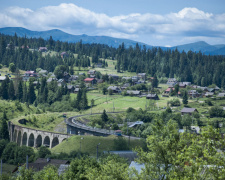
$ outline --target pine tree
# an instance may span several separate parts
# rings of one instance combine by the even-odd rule
[[[3,116],[2,122],[0,130],[0,138],[3,139],[10,141],[9,140],[9,134],[7,122],[7,118],[6,111],[4,111]]]
[[[107,114],[106,113],[105,109],[104,109],[102,114],[101,117],[101,118],[103,122],[107,122],[109,119]]]
[[[1,89],[1,94],[2,98],[7,100],[9,98],[8,91],[8,84],[6,79],[2,82]]]
[[[13,81],[10,81],[8,91],[9,98],[10,100],[14,100],[15,98],[15,93]]]
[[[26,82],[24,82],[23,87],[23,97],[22,95],[23,99],[22,97],[22,102],[27,102],[27,97],[28,99],[27,93],[27,89]]]
[[[88,105],[87,94],[86,96],[86,91],[84,88],[82,91],[81,103],[80,108],[84,110],[85,109],[87,109]]]
[[[158,86],[158,80],[156,74],[155,74],[152,82],[152,86],[153,88],[157,88]]]
[[[23,90],[22,81],[19,81],[18,90],[17,88],[16,98],[20,101],[22,101],[23,95]]]
[[[188,104],[188,95],[187,91],[184,91],[183,100],[183,104],[186,105]]]
[[[33,83],[31,83],[29,84],[28,95],[28,101],[30,104],[34,104],[33,103],[36,99],[36,95],[34,90],[34,86]]]

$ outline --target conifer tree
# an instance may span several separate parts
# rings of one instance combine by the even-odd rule
[[[13,81],[10,81],[8,91],[9,98],[10,100],[14,100],[15,98],[15,93]]]
[[[27,102],[27,96],[28,98],[27,93],[27,89],[26,82],[24,82],[23,87],[23,95],[22,102]]]
[[[16,98],[20,101],[22,101],[23,95],[23,88],[22,81],[19,81],[18,87],[16,95]]]
[[[8,91],[8,83],[6,78],[2,83],[1,88],[1,94],[2,98],[7,100],[9,98]]]
[[[6,111],[4,111],[3,116],[3,118],[1,123],[0,134],[0,138],[2,139],[9,140],[9,134],[7,122],[7,118]]]
[[[84,88],[82,91],[81,104],[80,108],[84,110],[85,108],[86,110],[88,106],[88,102],[86,94],[86,90]]]
[[[188,104],[188,95],[187,91],[184,91],[183,100],[183,104],[186,105]]]
[[[33,83],[31,83],[29,84],[28,97],[28,101],[30,104],[34,104],[33,103],[36,99],[36,95],[34,90],[34,86]]]
[[[106,112],[104,108],[102,115],[101,114],[101,118],[103,122],[107,122],[109,119],[108,118],[108,114],[107,116]]]

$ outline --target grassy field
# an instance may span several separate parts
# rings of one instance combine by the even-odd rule
[[[73,151],[79,151],[80,149],[80,144],[81,146],[81,152],[86,153],[87,153],[92,156],[96,156],[96,150],[97,144],[101,143],[100,144],[99,149],[99,153],[101,153],[104,151],[110,151],[115,150],[114,145],[114,140],[118,137],[114,136],[105,137],[93,136],[73,136],[66,140],[64,141],[60,144],[56,146],[52,149],[51,150],[52,153],[61,153],[59,152],[69,153]],[[131,138],[130,143],[130,148],[133,149],[133,148],[143,146],[143,141],[141,140],[132,140]],[[81,138],[81,137],[83,137],[82,141]]]

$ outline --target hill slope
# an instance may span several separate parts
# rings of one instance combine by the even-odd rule
[[[56,29],[45,31],[31,31],[27,29],[20,27],[7,27],[3,28],[0,28],[0,33],[1,33],[13,36],[16,32],[18,36],[23,37],[26,35],[26,37],[38,38],[41,37],[46,40],[51,36],[55,40],[71,42],[77,42],[81,40],[82,40],[83,43],[90,43],[88,44],[94,43],[105,44],[116,48],[124,42],[126,48],[130,47],[131,46],[135,47],[136,43],[137,43],[142,46],[145,45],[147,49],[148,48],[154,47],[153,46],[145,44],[145,43],[138,42],[132,40],[116,38],[105,36],[89,36],[84,34],[82,35],[74,35],[66,33],[60,30]],[[180,52],[184,51],[187,52],[191,50],[191,51],[198,52],[200,51],[205,54],[216,55],[225,55],[225,44],[215,45],[211,45],[203,41],[193,43],[176,46],[170,48],[164,47],[160,47],[164,50],[168,49],[172,49],[172,50],[177,48]]]

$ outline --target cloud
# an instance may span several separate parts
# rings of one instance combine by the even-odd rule
[[[12,27],[19,26],[34,30],[47,30],[57,28],[73,34],[104,35],[122,38],[130,38],[139,41],[143,39],[144,42],[149,43],[153,41],[156,43],[160,43],[171,44],[171,42],[177,43],[182,40],[193,39],[199,39],[199,37],[206,37],[203,39],[211,39],[213,42],[213,38],[221,39],[221,42],[225,40],[225,14],[214,14],[202,11],[196,8],[187,7],[179,11],[164,15],[147,13],[145,14],[136,13],[132,14],[116,16],[111,17],[102,13],[96,13],[87,9],[71,4],[63,3],[57,6],[47,6],[36,10],[32,10],[27,8],[14,7],[10,7],[0,12],[0,27]]]

